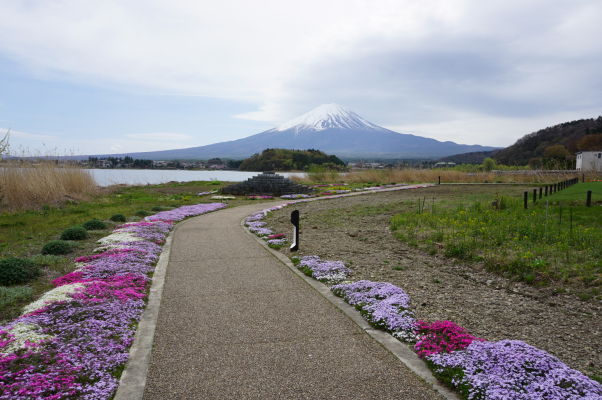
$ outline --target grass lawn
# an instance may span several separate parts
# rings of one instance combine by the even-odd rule
[[[196,193],[217,190],[226,184],[215,180],[202,182],[169,183],[157,185],[135,186],[125,186],[107,190],[89,201],[67,204],[61,207],[46,207],[42,209],[0,214],[0,258],[13,257],[28,258],[43,269],[43,275],[25,285],[6,287],[0,286],[0,322],[10,320],[19,314],[21,307],[51,288],[51,280],[72,271],[75,267],[72,260],[77,257],[90,254],[96,246],[96,240],[109,234],[117,224],[108,219],[115,214],[122,214],[131,222],[160,211],[185,205],[215,202],[225,202],[231,207],[256,201],[239,197],[235,200],[213,200],[210,195],[200,196]],[[88,231],[88,239],[73,241],[74,251],[66,255],[42,255],[41,250],[45,243],[59,238],[63,230],[74,225],[80,225],[92,219],[98,219],[107,222],[106,230]]]
[[[581,204],[585,204],[586,200],[587,191],[592,191],[592,204],[597,202],[602,204],[602,182],[587,182],[585,183],[579,183],[547,197],[550,201],[559,202],[557,201],[564,202],[576,205]]]
[[[527,283],[542,286],[552,286],[559,291],[572,290],[583,300],[602,298],[602,214],[600,204],[602,197],[602,182],[577,184],[533,204],[530,196],[529,210],[523,209],[522,198],[515,197],[480,198],[479,194],[468,190],[465,195],[446,199],[432,204],[426,199],[405,212],[395,215],[391,222],[391,228],[399,239],[432,253],[441,253],[451,258],[482,262],[490,270]],[[593,192],[592,207],[585,207],[585,194],[589,189]]]

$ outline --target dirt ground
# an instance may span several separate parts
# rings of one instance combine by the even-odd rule
[[[381,193],[298,204],[275,212],[267,218],[268,226],[278,233],[291,234],[290,211],[298,208],[301,216],[300,249],[297,255],[318,255],[324,259],[344,261],[354,272],[353,280],[365,279],[390,282],[404,289],[410,296],[418,318],[425,320],[451,320],[471,331],[475,335],[489,340],[518,339],[554,354],[569,365],[591,376],[602,377],[602,303],[593,301],[584,302],[571,295],[553,294],[552,288],[538,289],[506,279],[486,271],[480,265],[447,259],[439,255],[430,255],[397,240],[388,228],[391,217],[419,198],[440,199],[451,196],[463,196],[471,190],[490,191],[493,199],[498,191],[519,196],[525,188],[518,186],[491,187],[479,186],[440,186],[430,188]],[[292,256],[286,247],[281,252]],[[372,207],[359,212],[359,207]]]

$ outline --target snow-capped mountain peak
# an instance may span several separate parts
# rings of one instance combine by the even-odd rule
[[[296,132],[307,131],[320,131],[328,129],[345,129],[378,130],[386,130],[366,120],[354,112],[347,110],[341,106],[333,103],[334,104],[324,104],[300,116],[290,120],[278,126],[275,131],[285,131],[292,130]]]

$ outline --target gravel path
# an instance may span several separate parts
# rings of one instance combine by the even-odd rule
[[[290,210],[299,209],[301,214],[301,255],[318,255],[325,259],[344,260],[354,271],[353,280],[365,279],[390,282],[403,288],[411,296],[418,318],[429,320],[451,320],[467,328],[476,335],[490,340],[519,339],[552,353],[569,365],[590,375],[602,376],[602,305],[594,302],[584,302],[567,295],[551,295],[551,290],[541,290],[515,283],[485,271],[477,265],[468,264],[426,254],[395,239],[389,229],[389,220],[402,206],[400,202],[410,199],[427,198],[454,195],[448,187],[435,187],[408,191],[392,192],[298,204],[276,212],[265,221],[276,232],[290,233]],[[375,206],[373,215],[356,212],[358,206]],[[512,189],[520,193],[522,189],[517,187]]]
[[[179,225],[175,231],[156,330],[144,399],[387,399],[430,400],[440,397],[390,353],[373,340],[355,324],[256,242],[239,224],[243,217],[266,207],[265,203],[228,209],[194,218]]]

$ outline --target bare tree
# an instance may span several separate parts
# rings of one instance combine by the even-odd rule
[[[2,139],[0,139],[0,160],[2,159],[4,155],[8,154],[9,150],[10,129],[9,128],[6,132],[6,133]]]

